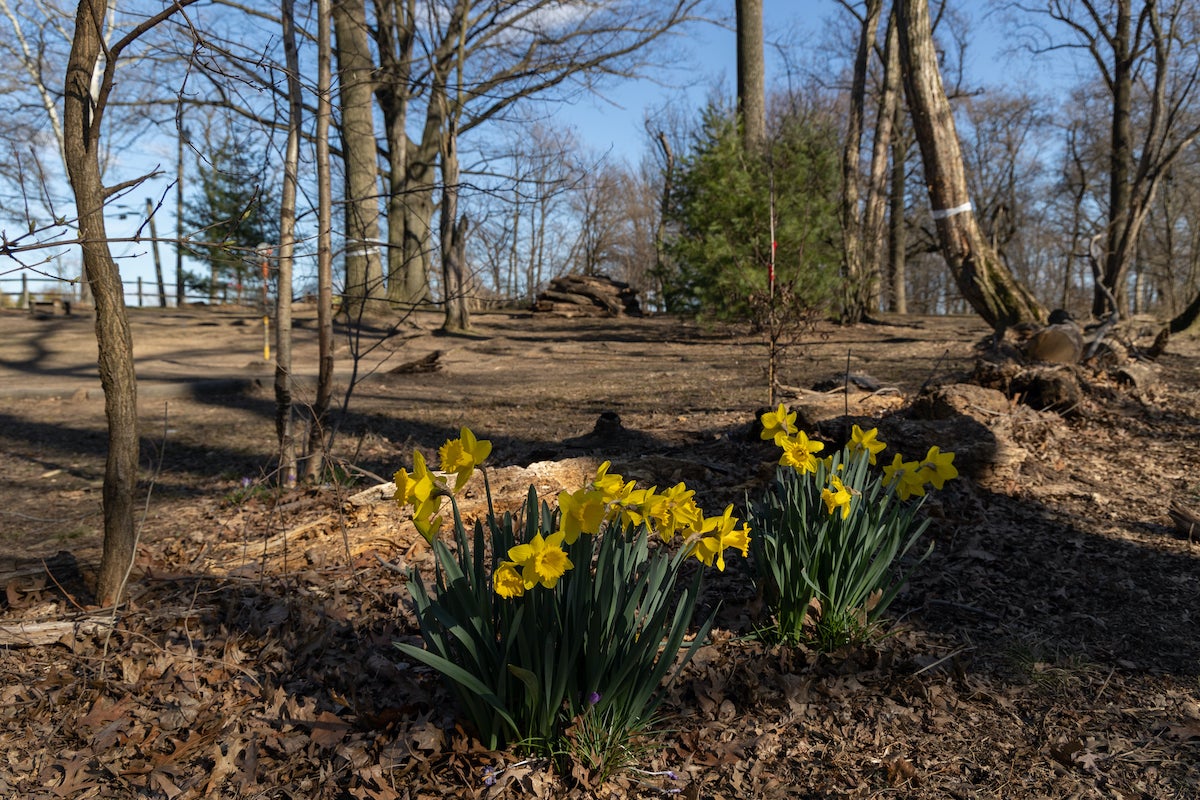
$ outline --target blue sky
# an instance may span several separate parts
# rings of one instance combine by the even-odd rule
[[[736,84],[734,31],[714,24],[702,24],[670,44],[664,54],[669,66],[644,79],[613,82],[603,88],[603,99],[583,95],[573,103],[555,106],[553,122],[573,126],[582,140],[595,151],[637,163],[648,145],[642,122],[648,110],[660,109],[668,101],[693,109],[699,109],[717,86],[730,98]],[[1011,23],[985,11],[990,4],[971,4],[971,43],[965,68],[975,84],[1018,86],[1022,84],[1049,91],[1075,79],[1064,60],[1035,59],[1027,53],[1008,54],[1005,41],[1013,32]],[[772,42],[790,43],[793,58],[803,58],[807,48],[826,36],[830,20],[844,22],[849,14],[832,0],[764,0],[764,9],[768,86],[783,84],[787,78],[785,62]],[[170,237],[174,231],[174,192],[167,187],[174,172],[174,144],[169,142],[158,148],[149,144],[143,157],[160,164],[167,176],[148,182],[123,202],[141,210],[148,196],[156,201],[167,191],[157,222],[160,235]],[[147,244],[118,244],[113,247],[126,281],[144,280],[147,290],[146,305],[155,305],[153,261]],[[110,234],[117,237],[133,235],[141,217],[135,214],[123,221],[110,214]],[[175,247],[163,244],[161,250],[167,282],[174,282]],[[69,253],[64,261],[78,263],[77,254]],[[732,0],[723,0],[729,6],[732,17]],[[10,283],[3,290],[16,291]]]

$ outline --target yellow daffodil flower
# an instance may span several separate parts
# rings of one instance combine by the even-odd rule
[[[658,515],[658,509],[664,501],[664,497],[656,492],[656,486],[648,489],[634,489],[629,492],[620,506],[623,523],[635,527],[651,523]]]
[[[676,531],[698,529],[703,521],[703,514],[694,501],[694,491],[686,488],[685,484],[681,482],[660,495],[661,501],[654,510],[654,519],[657,524],[658,533],[664,541],[671,541]]]
[[[720,571],[724,571],[725,565],[723,553],[726,548],[732,547],[738,549],[744,557],[748,555],[749,541],[749,526],[744,524],[741,528],[735,529],[738,520],[732,516],[733,506],[728,505],[722,516],[705,518],[702,523],[699,532],[704,535],[693,544],[690,555],[694,555],[700,561],[707,566],[715,564]]]
[[[886,445],[877,439],[878,429],[873,428],[865,432],[856,423],[852,428],[852,433],[849,445],[850,452],[854,454],[867,453],[870,465],[876,465],[876,455],[885,449]]]
[[[560,512],[560,529],[563,533],[567,544],[574,544],[581,532],[591,535],[598,534],[605,518],[607,508],[603,491],[596,489],[582,489],[575,492],[561,492],[558,499]]]
[[[822,489],[822,499],[825,503],[829,514],[833,515],[840,508],[843,520],[849,516],[852,497],[852,493],[837,476],[831,476],[828,487]]]
[[[621,475],[607,472],[611,466],[610,461],[604,461],[597,470],[596,478],[592,482],[592,487],[602,493],[605,504],[621,504],[633,489],[635,485],[633,481],[626,482]]]
[[[475,468],[481,464],[491,453],[492,445],[489,440],[478,440],[468,428],[462,427],[459,439],[448,440],[439,450],[442,472],[457,474],[453,492],[459,492],[469,479]]]
[[[524,594],[525,588],[524,582],[515,562],[505,561],[498,566],[493,575],[493,584],[496,594],[504,598],[511,598],[518,597]]]
[[[521,568],[521,575],[524,587],[528,590],[539,584],[546,588],[553,588],[561,576],[574,566],[562,547],[565,536],[561,531],[544,538],[538,532],[531,541],[511,548],[508,553],[509,559]]]
[[[789,412],[784,404],[780,403],[776,410],[765,412],[760,418],[763,429],[760,434],[760,439],[778,441],[780,436],[790,436],[798,432],[795,422],[797,416],[797,412]]]
[[[432,542],[440,530],[443,520],[438,514],[444,489],[429,470],[422,454],[418,451],[414,451],[413,461],[414,468],[411,474],[402,468],[395,473],[394,478],[396,489],[393,496],[395,501],[402,506],[411,506],[414,525],[427,540]]]
[[[924,487],[925,479],[922,474],[921,463],[916,461],[904,462],[901,455],[897,453],[894,456],[892,464],[883,468],[884,475],[882,484],[886,487],[896,482],[896,496],[903,501],[907,500],[914,496],[924,496],[925,492]]]
[[[954,453],[941,453],[936,445],[929,449],[925,458],[921,463],[920,467],[923,473],[923,479],[928,481],[935,489],[939,490],[943,488],[945,481],[956,478],[959,474],[957,468],[953,465]]]
[[[439,533],[445,519],[439,513],[441,501],[441,497],[433,497],[415,507],[413,514],[413,524],[428,542],[432,543]]]
[[[779,465],[790,466],[802,473],[815,472],[820,461],[813,455],[824,449],[824,443],[817,441],[811,441],[803,431],[799,431],[793,436],[783,436],[776,439],[777,444],[783,449],[783,453],[779,461]]]

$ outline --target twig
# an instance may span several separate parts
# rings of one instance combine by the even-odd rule
[[[925,666],[913,673],[913,677],[917,676],[940,665],[948,660],[953,658],[961,653],[975,649],[973,646],[964,646],[960,647],[932,663]]]

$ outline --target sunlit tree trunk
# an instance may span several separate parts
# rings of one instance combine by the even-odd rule
[[[931,32],[927,0],[897,0],[900,49],[908,106],[922,155],[929,195],[942,252],[963,297],[986,322],[997,328],[1023,321],[1038,321],[1044,318],[1044,310],[1030,292],[1015,279],[984,239],[970,204],[963,161],[950,106],[943,87]]]
[[[363,0],[333,0],[332,12],[338,62],[342,149],[346,178],[344,214],[346,225],[346,275],[343,310],[353,320],[365,311],[382,311],[385,292],[380,247],[380,208],[377,151],[373,114],[373,63],[368,43],[366,14]]]
[[[318,480],[322,474],[328,412],[332,398],[334,369],[332,310],[332,202],[329,130],[332,113],[331,92],[331,61],[330,0],[317,0],[318,25],[317,42],[318,51],[317,110],[315,122],[315,149],[318,196],[317,265],[318,295],[317,299],[318,331],[318,382],[312,407],[305,463],[306,480]]]
[[[742,125],[744,147],[748,150],[756,150],[764,145],[766,138],[765,71],[763,17],[763,0],[736,0],[737,56],[737,101]]]
[[[299,147],[303,109],[300,78],[300,67],[296,41],[294,0],[282,0],[281,7],[288,98],[287,135],[284,164],[284,176],[280,206],[281,211],[276,304],[276,364],[275,368],[276,428],[279,452],[279,483],[284,486],[293,486],[297,480],[293,403],[292,348],[292,283],[295,240],[296,204],[298,191]]]
[[[864,256],[864,222],[860,208],[860,167],[865,118],[867,73],[873,50],[882,7],[882,0],[868,0],[863,16],[859,20],[859,36],[849,100],[849,110],[846,134],[842,155],[842,186],[840,219],[842,232],[842,247],[844,288],[842,306],[842,320],[849,323],[857,323],[867,313],[869,299],[873,293],[873,273]]]
[[[193,0],[179,0],[175,5],[144,20],[113,46],[106,48],[102,36],[106,6],[102,0],[81,0],[77,7],[72,44],[65,77],[63,101],[63,153],[75,201],[84,272],[94,300],[99,374],[105,397],[105,411],[108,428],[106,461],[102,495],[104,538],[96,590],[97,600],[102,606],[119,602],[135,554],[136,542],[134,499],[138,477],[139,441],[137,426],[137,390],[132,345],[120,273],[110,251],[104,217],[104,205],[113,191],[103,186],[99,157],[102,122],[113,83],[117,60],[126,45]]]

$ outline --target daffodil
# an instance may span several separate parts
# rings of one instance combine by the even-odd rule
[[[496,569],[493,575],[493,584],[496,594],[505,598],[512,598],[522,596],[525,590],[524,581],[516,563],[509,561],[504,561]]]
[[[633,489],[626,496],[620,506],[623,523],[635,527],[648,524],[658,516],[658,510],[664,501],[663,495],[658,494],[655,486],[648,489]]]
[[[544,538],[538,533],[527,543],[515,546],[508,551],[508,558],[521,568],[521,575],[524,587],[528,590],[539,584],[546,588],[553,588],[565,572],[574,566],[562,547],[565,536],[561,531]]]
[[[431,543],[440,530],[443,520],[439,513],[441,505],[441,499],[445,489],[429,470],[422,454],[418,451],[414,451],[413,461],[414,465],[413,472],[409,473],[403,468],[397,471],[394,476],[396,487],[393,497],[398,504],[412,507],[413,521],[418,530]]]
[[[815,454],[824,449],[824,443],[810,440],[803,431],[799,431],[793,436],[782,436],[777,438],[776,443],[782,448],[783,453],[779,461],[780,465],[792,467],[801,473],[816,472],[819,462]]]
[[[953,465],[954,453],[940,453],[938,446],[932,446],[920,466],[924,478],[936,489],[941,490],[944,485],[945,481],[956,478],[959,474],[957,468]]]
[[[460,433],[460,438],[448,440],[439,450],[442,472],[456,474],[454,492],[458,492],[466,484],[474,470],[478,466],[490,455],[493,446],[489,440],[477,440],[469,428],[463,427]]]
[[[854,454],[867,453],[870,465],[876,465],[876,455],[885,449],[886,445],[877,439],[878,429],[873,428],[865,432],[856,423],[852,428],[851,440],[849,444],[850,452]]]
[[[822,489],[822,499],[825,503],[828,512],[831,516],[839,509],[844,520],[849,516],[852,497],[852,493],[837,476],[831,476],[828,487]]]
[[[766,412],[759,417],[763,428],[760,434],[760,439],[779,441],[780,436],[790,436],[798,432],[795,422],[797,416],[797,412],[789,412],[782,402],[776,410]]]
[[[591,485],[603,493],[605,504],[622,503],[635,486],[634,480],[626,482],[621,475],[607,472],[611,467],[611,462],[605,461],[599,467]]]
[[[726,548],[732,547],[739,550],[744,557],[748,555],[749,541],[749,526],[744,524],[741,528],[735,528],[738,520],[732,516],[733,506],[728,505],[722,516],[705,518],[700,527],[701,536],[692,546],[690,555],[694,555],[697,559],[707,566],[715,564],[720,571],[724,571],[725,565],[723,553]]]
[[[925,492],[924,486],[925,480],[922,474],[921,463],[915,461],[905,462],[899,453],[894,455],[893,463],[883,468],[884,475],[882,483],[886,488],[896,482],[896,495],[902,501],[907,500],[914,496],[924,496]]]
[[[396,488],[393,498],[399,504],[416,506],[438,493],[439,486],[435,477],[428,469],[424,458],[420,451],[414,451],[413,460],[414,466],[412,474],[402,468],[395,473],[394,478]]]
[[[658,533],[664,541],[671,541],[676,531],[698,529],[703,521],[703,514],[694,501],[694,491],[686,488],[685,484],[681,482],[659,495],[660,501],[654,510],[654,519],[657,523]]]
[[[575,492],[560,492],[558,500],[561,514],[560,529],[564,533],[566,544],[573,544],[581,533],[593,535],[598,533],[604,520],[607,509],[603,491],[596,489],[582,489]]]
[[[440,498],[433,498],[417,506],[413,514],[413,524],[426,540],[431,543],[437,536],[444,522],[444,518],[438,513],[440,509]]]

